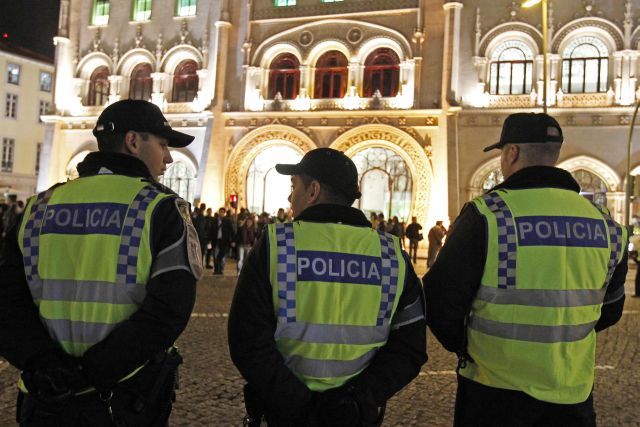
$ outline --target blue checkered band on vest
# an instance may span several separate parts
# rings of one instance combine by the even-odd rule
[[[498,236],[498,287],[506,289],[516,287],[516,257],[517,253],[516,234],[515,224],[512,213],[506,203],[497,192],[491,192],[483,196],[485,202],[488,208],[494,213],[497,222]]]
[[[53,193],[53,188],[38,194],[36,201],[32,204],[28,219],[23,236],[23,259],[27,282],[35,284],[40,282],[38,270],[39,246],[39,239],[45,213],[49,199]]]
[[[129,208],[125,219],[121,236],[117,269],[117,283],[136,284],[138,254],[142,232],[144,227],[146,211],[149,204],[158,196],[159,192],[151,186],[145,187],[137,194]]]
[[[595,203],[593,203],[602,214],[607,224],[610,237],[611,247],[611,251],[608,266],[608,272],[606,278],[605,287],[608,285],[613,275],[624,248],[623,247],[623,230],[611,217],[608,212],[607,209]]]
[[[288,323],[292,323],[296,321],[296,294],[295,296],[297,274],[296,273],[296,256],[293,223],[280,223],[276,225],[276,234],[278,253],[278,270],[277,274],[278,280],[278,292],[279,302],[278,317]]]
[[[381,247],[381,300],[380,309],[377,320],[377,326],[381,326],[389,322],[390,320],[398,285],[398,258],[395,249],[393,237],[390,233],[379,232]]]

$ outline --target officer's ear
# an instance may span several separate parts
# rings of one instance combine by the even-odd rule
[[[322,188],[321,189],[321,184],[316,180],[312,180],[307,189],[307,193],[309,197],[309,202],[313,203],[317,202],[320,197]]]
[[[124,140],[124,147],[127,153],[134,155],[138,155],[140,146],[139,136],[137,132],[132,131],[128,131],[125,135]]]

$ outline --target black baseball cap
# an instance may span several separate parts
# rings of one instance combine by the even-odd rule
[[[132,100],[128,99],[115,102],[106,107],[98,118],[96,126],[93,130],[93,135],[97,137],[101,135],[120,133],[124,134],[129,131],[146,132],[167,139],[170,147],[184,147],[191,143],[195,137],[190,135],[173,130],[159,108],[154,104],[150,102],[142,100]]]
[[[505,119],[502,130],[500,141],[483,149],[484,153],[493,149],[500,148],[509,143],[515,144],[532,143],[540,143],[551,142],[562,143],[564,139],[560,125],[553,117],[543,113],[518,113],[510,115]]]
[[[298,164],[276,164],[275,168],[278,173],[285,175],[298,175],[305,174],[321,182],[330,186],[335,190],[340,192],[350,198],[357,199],[361,197],[358,184],[358,172],[356,167],[352,160],[347,156],[343,152],[329,148],[317,148],[306,153]]]

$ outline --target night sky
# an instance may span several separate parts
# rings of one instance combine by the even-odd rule
[[[60,0],[0,0],[0,39],[13,45],[26,48],[54,59],[54,48],[52,39],[56,34]]]

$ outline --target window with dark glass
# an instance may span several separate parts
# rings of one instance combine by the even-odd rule
[[[532,88],[532,75],[533,63],[531,50],[523,43],[519,41],[509,41],[504,43],[496,49],[492,57],[490,68],[490,94],[506,95],[527,94],[531,92]]]
[[[386,48],[380,48],[368,56],[365,63],[363,95],[370,98],[378,89],[383,97],[388,97],[397,96],[399,83],[399,59],[397,55],[393,50]]]
[[[134,5],[133,12],[133,21],[146,21],[151,18],[151,14],[152,0],[133,0]]]
[[[52,81],[52,77],[51,73],[47,72],[40,72],[40,90],[46,92],[51,92]]]
[[[279,55],[272,61],[269,72],[269,88],[268,99],[274,99],[277,93],[280,93],[283,99],[294,99],[298,95],[300,75],[299,62],[295,56],[289,53],[284,53]]]
[[[341,98],[345,96],[348,73],[348,61],[343,53],[336,51],[329,51],[320,57],[316,64],[315,77],[315,98]]]
[[[178,0],[177,5],[177,16],[183,17],[184,16],[192,16],[196,15],[197,4],[197,0]]]
[[[42,148],[43,144],[41,143],[37,143],[36,146],[35,170],[35,175],[38,176],[40,171],[41,156],[42,152]]]
[[[95,69],[90,78],[88,95],[86,105],[93,106],[101,106],[107,104],[109,93],[109,86],[110,84],[108,78],[109,74],[109,70],[107,66],[102,66]]]
[[[189,102],[193,101],[197,93],[199,81],[197,73],[198,66],[196,62],[192,60],[186,60],[177,65],[173,80],[173,89],[172,102]]]
[[[103,26],[108,24],[109,16],[109,7],[110,5],[109,0],[95,0],[94,3],[92,18],[91,24],[97,26]]]
[[[7,66],[7,71],[8,75],[7,80],[8,83],[17,85],[19,84],[20,76],[20,65],[11,63],[10,62]]]
[[[602,41],[594,37],[581,37],[570,44],[565,50],[563,56],[563,65],[562,88],[563,92],[568,93],[583,93],[606,92],[607,89],[608,77],[609,56],[607,48]]]
[[[43,115],[47,115],[49,112],[50,107],[50,103],[48,101],[44,101],[40,100],[39,103],[39,107],[38,122],[42,124],[41,116]]]
[[[135,67],[131,75],[130,83],[129,96],[130,99],[146,100],[150,100],[152,90],[151,65],[146,63],[144,64],[140,64]]]
[[[6,93],[5,113],[5,117],[7,118],[11,118],[16,119],[17,117],[17,108],[18,96],[15,94]]]
[[[0,171],[5,172],[13,172],[14,159],[15,143],[15,139],[11,138],[3,138],[2,147],[2,160],[1,164]]]

